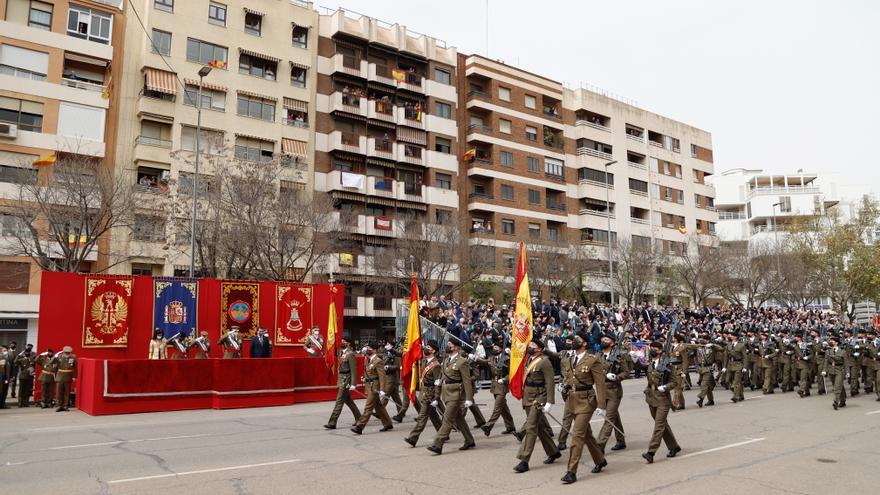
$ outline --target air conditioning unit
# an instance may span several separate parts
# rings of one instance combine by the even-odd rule
[[[11,138],[16,138],[17,134],[17,126],[13,124],[5,123],[0,123],[0,137]]]

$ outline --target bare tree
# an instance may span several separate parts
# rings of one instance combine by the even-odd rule
[[[716,254],[717,247],[699,242],[699,237],[690,236],[683,252],[673,258],[670,268],[675,275],[685,294],[690,296],[692,304],[696,306],[704,305],[708,297],[718,294],[721,270]]]
[[[777,256],[781,257],[780,246],[768,243],[752,242],[751,244],[745,243],[728,243],[720,245],[716,252],[717,262],[720,267],[720,277],[718,287],[719,294],[729,303],[746,307],[760,306],[771,298],[777,297],[784,286],[785,279],[777,270]]]
[[[101,259],[105,269],[128,259],[131,253],[111,253],[110,233],[115,229],[131,228],[135,206],[134,191],[126,178],[96,158],[75,153],[58,151],[56,155],[56,162],[41,173],[35,173],[27,163],[17,178],[15,196],[1,207],[3,212],[14,220],[16,226],[10,233],[11,241],[6,245],[5,254],[15,256],[29,256],[42,270],[73,272],[84,270],[92,260]]]
[[[623,238],[617,241],[613,254],[615,264],[613,276],[613,281],[620,296],[631,304],[644,302],[645,297],[654,281],[658,259],[650,244],[633,243],[630,238]]]

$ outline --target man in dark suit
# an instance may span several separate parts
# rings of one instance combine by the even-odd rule
[[[272,345],[269,339],[265,328],[260,328],[257,333],[253,338],[251,342],[250,353],[250,358],[268,358],[272,356]]]

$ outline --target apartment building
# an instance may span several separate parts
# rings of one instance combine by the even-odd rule
[[[536,256],[573,256],[573,246],[581,246],[579,254],[591,275],[586,284],[596,298],[608,297],[607,275],[608,243],[623,237],[673,255],[684,253],[691,235],[707,243],[714,234],[717,218],[712,187],[705,182],[714,172],[710,133],[585,89],[570,89],[553,80],[477,55],[459,55],[460,137],[466,150],[462,161],[461,210],[471,223],[471,245],[486,250],[497,260],[493,270],[488,270],[482,279],[511,282],[518,241],[523,240],[534,249],[530,261],[537,266]],[[544,275],[552,277],[552,264]]]
[[[67,155],[80,155],[94,158],[111,167],[115,160],[115,127],[118,120],[119,95],[111,82],[120,80],[121,69],[112,62],[121,59],[126,27],[121,0],[0,0],[0,145],[0,204],[18,196],[18,186],[14,184],[20,173],[47,174],[50,167],[31,167],[34,160],[55,154],[61,160]],[[28,257],[8,256],[14,251],[10,241],[18,229],[26,228],[10,215],[2,215],[0,222],[0,343],[17,340],[21,347],[25,341],[35,343],[41,269]],[[84,270],[91,271],[106,261],[93,254]]]
[[[128,17],[118,140],[118,160],[142,199],[132,229],[114,234],[115,249],[129,258],[113,269],[123,273],[157,275],[187,275],[189,270],[189,234],[184,225],[190,221],[189,209],[179,204],[177,218],[168,219],[169,196],[175,187],[192,192],[198,111],[196,102],[201,94],[201,163],[198,190],[209,190],[214,179],[212,164],[220,155],[253,162],[279,160],[284,165],[276,180],[282,194],[311,194],[314,158],[314,93],[316,85],[317,14],[309,2],[286,0],[213,1],[209,0],[136,0]]]
[[[337,251],[323,268],[345,284],[346,327],[362,340],[377,335],[392,333],[397,304],[407,295],[388,278],[405,278],[410,260],[395,259],[395,245],[403,239],[416,240],[427,230],[455,229],[453,222],[458,219],[458,128],[456,120],[457,90],[457,51],[441,41],[394,24],[347,11],[340,10],[320,16],[317,63],[315,190],[332,198],[341,236]],[[457,268],[445,272],[438,283],[456,285]]]
[[[723,242],[744,242],[774,245],[786,235],[789,223],[801,218],[824,214],[825,210],[838,203],[822,191],[817,174],[799,172],[792,174],[769,174],[760,169],[734,168],[714,176],[712,182],[717,193],[716,204],[718,215],[718,237]]]

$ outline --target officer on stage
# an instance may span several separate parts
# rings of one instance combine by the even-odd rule
[[[69,410],[70,393],[73,381],[77,376],[77,356],[71,352],[73,351],[72,346],[64,346],[61,354],[57,354],[54,358],[55,366],[55,372],[56,394],[57,407],[56,412],[67,411]]]
[[[336,428],[337,421],[342,411],[343,405],[347,406],[351,410],[356,422],[360,419],[361,414],[357,406],[351,396],[351,392],[357,389],[353,378],[357,370],[357,363],[355,355],[350,346],[350,340],[343,336],[340,340],[340,354],[338,364],[338,373],[337,384],[338,392],[335,404],[328,423],[323,427],[331,430]]]
[[[51,408],[55,390],[55,370],[54,351],[50,348],[37,357],[37,362],[41,369],[39,378],[41,386],[41,409]]]
[[[236,326],[232,326],[230,330],[218,341],[218,345],[222,345],[224,350],[223,357],[225,359],[234,359],[241,358],[242,342],[242,338],[240,334],[240,327]]]

